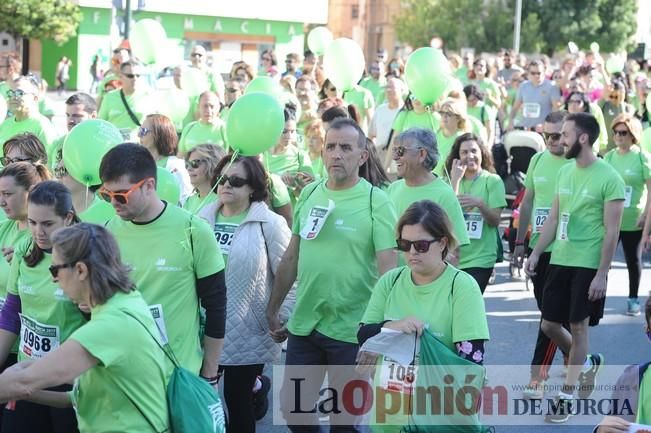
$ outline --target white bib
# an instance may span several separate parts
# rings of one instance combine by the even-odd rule
[[[148,307],[158,329],[161,339],[163,345],[167,344],[169,340],[168,339],[164,317],[163,309],[161,304],[156,304],[148,306]]]
[[[565,241],[569,240],[567,230],[568,232],[568,227],[570,219],[570,214],[568,213],[562,213],[560,216],[559,224],[557,234],[557,240],[561,240]]]
[[[316,206],[312,207],[305,220],[303,228],[300,233],[301,238],[305,240],[311,240],[316,238],[322,229],[328,217],[335,208],[335,204],[332,200],[328,200],[328,207]]]
[[[545,222],[549,216],[551,208],[536,208],[534,214],[533,227],[534,225],[534,233],[541,233],[543,226]]]
[[[540,117],[541,109],[541,105],[537,103],[524,103],[523,106],[523,117],[528,118],[536,118]]]
[[[632,186],[626,185],[625,188],[625,193],[624,208],[629,208],[631,204],[631,201],[633,189]]]
[[[418,372],[418,365],[411,365],[405,366],[390,358],[385,356],[381,356],[382,362],[379,379],[382,389],[393,392],[397,392],[407,394],[412,394],[413,386],[416,380],[416,376]]]
[[[482,235],[483,229],[483,225],[484,221],[481,213],[477,212],[469,212],[464,214],[464,218],[469,239],[480,239]]]
[[[232,240],[234,236],[234,233],[238,226],[238,224],[216,222],[214,232],[218,244],[223,254],[228,255],[230,251]]]
[[[40,323],[22,314],[19,314],[21,322],[20,340],[19,349],[23,354],[32,359],[39,359],[44,357],[59,346],[60,342],[60,330],[58,326],[53,326]]]

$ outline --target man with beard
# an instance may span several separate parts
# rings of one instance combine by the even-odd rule
[[[520,206],[520,226],[523,230],[518,230],[513,257],[514,265],[521,268],[525,255],[525,242],[527,222],[530,222],[532,229],[528,253],[529,255],[537,243],[544,224],[549,215],[555,195],[559,170],[570,162],[565,156],[565,148],[561,142],[561,131],[564,120],[568,113],[564,111],[558,111],[548,114],[543,125],[543,134],[547,149],[535,155],[530,162],[525,183],[526,190]],[[531,366],[531,380],[523,393],[524,398],[539,399],[543,398],[545,381],[548,377],[548,370],[554,358],[556,351],[556,345],[540,328],[539,330]],[[538,308],[542,311],[543,290],[552,249],[550,244],[541,254],[536,269],[536,275],[532,277],[534,293]]]
[[[617,243],[625,196],[625,184],[617,172],[604,161],[596,157],[592,151],[592,144],[598,139],[600,131],[598,121],[590,113],[577,113],[568,115],[562,127],[560,142],[566,149],[566,158],[575,160],[575,164],[567,164],[560,169],[554,201],[537,243],[527,262],[526,272],[535,278],[541,255],[553,241],[550,263],[545,279],[541,329],[565,353],[569,353],[569,365],[565,382],[545,418],[546,422],[559,423],[566,422],[572,413],[575,389],[580,399],[589,399],[595,387],[597,373],[604,362],[602,354],[588,354],[588,322],[603,317],[607,283],[607,276]],[[570,323],[570,333],[563,327],[563,323]]]

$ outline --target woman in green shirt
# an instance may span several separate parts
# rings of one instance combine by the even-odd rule
[[[48,273],[60,286],[68,302],[91,307],[91,320],[83,326],[75,330],[65,342],[42,358],[7,371],[0,375],[0,401],[17,400],[24,398],[57,407],[74,406],[80,433],[105,433],[118,431],[125,433],[151,433],[169,431],[170,425],[166,397],[166,389],[172,369],[153,337],[158,335],[158,330],[146,304],[128,277],[129,269],[123,264],[117,243],[105,227],[82,223],[58,230],[52,236],[52,258]],[[44,389],[74,382],[75,386],[72,393],[52,392]],[[31,412],[31,418],[41,418],[36,414]],[[49,431],[38,428],[26,431]]]
[[[457,137],[470,130],[468,122],[468,115],[460,99],[447,98],[442,102],[438,113],[441,115],[440,128],[436,130],[437,146],[440,156],[440,161],[445,162]],[[440,177],[449,178],[449,173],[446,172],[445,163],[436,165],[434,172]]]
[[[16,246],[7,285],[7,298],[0,315],[0,358],[5,359],[14,343],[19,340],[18,361],[36,361],[48,355],[67,340],[73,332],[87,321],[80,310],[51,278],[48,268],[52,261],[50,236],[55,230],[78,222],[72,203],[71,192],[63,185],[54,181],[45,181],[36,185],[29,193],[28,200],[27,221],[32,236]],[[16,401],[14,410],[3,413],[2,431],[52,431],[77,432],[75,413],[70,409],[54,409],[33,401]],[[62,382],[53,385],[53,391],[70,391],[71,387]]]
[[[215,173],[216,168],[221,159],[226,155],[225,151],[221,147],[211,144],[202,144],[195,147],[186,155],[185,161],[186,167],[194,190],[182,207],[192,213],[197,213],[204,206],[215,201],[218,198],[216,192],[212,186],[211,181]]]
[[[200,95],[198,104],[199,114],[199,120],[192,122],[185,126],[182,132],[178,147],[180,154],[186,154],[196,146],[200,144],[214,144],[221,147],[226,147],[225,130],[225,123],[219,116],[222,105],[216,93],[209,91],[205,91]]]
[[[470,133],[466,133],[457,138],[445,164],[450,175],[450,183],[458,198],[464,213],[470,244],[460,247],[461,258],[459,264],[459,268],[471,274],[476,280],[483,294],[487,285],[498,257],[499,227],[501,212],[506,205],[504,182],[495,172],[489,150],[477,135]]]

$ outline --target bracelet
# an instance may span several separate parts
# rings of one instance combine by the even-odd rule
[[[219,375],[209,378],[205,377],[200,375],[200,377],[206,381],[206,382],[212,386],[217,385],[221,377],[221,374],[217,374]]]
[[[517,241],[517,239],[515,242],[515,246],[522,246],[524,245],[524,241]]]

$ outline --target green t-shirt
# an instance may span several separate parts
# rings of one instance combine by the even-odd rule
[[[464,86],[470,83],[470,79],[468,77],[468,69],[465,65],[461,65],[453,74]]]
[[[640,424],[647,425],[651,424],[651,369],[647,368],[640,383],[638,404],[636,418],[636,422]]]
[[[499,84],[493,80],[489,78],[485,78],[481,80],[472,80],[470,84],[475,84],[485,95],[486,93],[485,103],[489,105],[493,106],[488,99],[489,95],[492,98],[499,98],[501,94],[500,91]]]
[[[270,187],[271,199],[272,207],[276,209],[291,203],[291,199],[289,191],[287,187],[282,180],[280,176],[272,173],[267,173],[269,177],[270,181]]]
[[[215,119],[217,120],[215,124],[205,124],[199,121],[192,122],[185,127],[184,127],[178,147],[180,153],[187,153],[196,146],[202,144],[213,144],[226,149],[225,126],[221,119]]]
[[[361,81],[360,86],[370,91],[373,96],[374,100],[375,106],[378,106],[384,102],[385,98],[385,92],[386,80],[381,79],[377,80],[370,76]]]
[[[319,156],[318,158],[312,159],[312,167],[313,173],[316,179],[324,179],[328,177],[328,175],[327,170],[323,161],[322,157]]]
[[[452,225],[454,235],[460,245],[468,245],[469,241],[462,209],[456,196],[450,185],[443,181],[440,177],[436,177],[434,180],[424,185],[412,187],[408,186],[404,180],[397,180],[390,185],[387,192],[393,204],[399,218],[406,210],[413,203],[420,200],[430,200],[441,206],[448,216]]]
[[[632,146],[629,152],[622,155],[615,148],[605,155],[604,160],[610,164],[619,174],[625,182],[625,194],[624,209],[620,229],[623,231],[641,231],[642,227],[637,226],[636,222],[645,209],[647,194],[646,182],[651,179],[651,156],[647,153],[643,151],[637,146]]]
[[[214,228],[215,237],[223,254],[224,262],[227,265],[231,246],[235,231],[244,220],[248,214],[248,210],[238,215],[227,217],[218,212],[215,223]]]
[[[104,95],[98,114],[98,118],[108,121],[117,127],[121,132],[125,139],[131,139],[138,142],[136,133],[139,127],[131,118],[124,104],[120,95],[120,90],[113,90]],[[146,92],[137,92],[131,95],[125,95],[125,98],[131,110],[137,119],[142,122],[145,114],[150,113],[151,103],[149,96]]]
[[[199,336],[199,301],[196,290],[196,280],[215,274],[224,269],[223,259],[212,230],[205,221],[176,206],[167,205],[162,214],[154,220],[145,224],[138,224],[115,217],[108,222],[107,227],[114,235],[121,249],[123,260],[132,267],[131,277],[139,290],[150,307],[158,305],[160,321],[166,332],[170,345],[179,361],[181,366],[197,374],[202,364],[202,353]]]
[[[292,232],[299,237],[302,230],[311,231],[314,224],[314,212],[319,212],[315,207],[328,207],[330,199],[335,207],[325,220],[318,234],[308,241],[301,237],[299,250],[296,301],[294,311],[287,328],[294,335],[306,336],[315,330],[333,339],[357,344],[356,331],[378,276],[376,252],[395,247],[394,226],[397,217],[387,194],[378,188],[374,188],[363,178],[356,185],[346,190],[330,190],[324,181],[308,185],[302,192],[295,210]]]
[[[531,212],[531,228],[532,228],[529,246],[533,249],[537,243],[544,223],[549,215],[556,193],[558,174],[562,167],[571,162],[563,156],[554,156],[548,151],[542,151],[533,156],[529,164],[525,181],[525,187],[534,192],[534,200]],[[553,243],[548,246],[545,252],[551,252]],[[520,227],[525,227],[522,223]]]
[[[482,268],[492,268],[497,261],[497,243],[499,239],[498,228],[489,226],[477,208],[464,209],[464,217],[470,243],[460,248],[460,255],[459,268],[463,269],[475,267]],[[466,194],[482,199],[490,209],[501,208],[506,206],[505,190],[503,181],[498,175],[482,170],[479,176],[472,180],[462,178],[459,188],[459,195]]]
[[[94,200],[87,209],[79,214],[80,221],[96,224],[103,225],[108,221],[115,216],[115,211],[112,205],[96,196],[95,196]]]
[[[440,123],[438,118],[430,112],[418,113],[412,110],[401,110],[397,115],[393,123],[392,129],[394,130],[394,136],[396,136],[400,133],[410,128],[417,127],[431,130],[433,132],[439,129]]]
[[[25,239],[31,236],[29,230],[25,229],[20,230],[18,227],[18,221],[6,219],[0,222],[0,249],[7,247],[15,247]],[[0,257],[0,309],[4,303],[6,294],[8,278],[10,273],[10,264],[4,257]]]
[[[37,136],[44,146],[46,150],[50,150],[53,144],[58,137],[58,133],[50,121],[38,112],[31,117],[18,122],[14,116],[7,118],[4,122],[0,123],[0,154],[2,154],[2,145],[8,140],[18,134],[22,133],[29,132]]]
[[[200,198],[196,191],[191,195],[189,196],[183,205],[183,209],[184,209],[193,214],[196,214],[202,207],[215,202],[218,198],[217,194],[213,192],[210,192],[207,197]]]
[[[274,154],[271,151],[265,152],[264,156],[265,160],[265,165],[270,173],[281,175],[281,176],[286,173],[305,172],[311,174],[313,174],[312,164],[308,153],[299,149],[296,146],[290,145],[285,148],[284,153]]]
[[[98,97],[102,97],[103,98],[108,92],[105,91],[105,87],[108,82],[114,80],[118,80],[120,79],[118,74],[117,74],[112,71],[108,71],[104,76],[98,85]]]
[[[484,127],[487,122],[495,122],[497,111],[493,107],[486,104],[480,101],[475,107],[468,105],[467,110],[468,115],[478,120]]]
[[[477,135],[486,143],[488,139],[488,133],[486,128],[479,120],[472,116],[468,116],[467,120],[473,134]]]
[[[605,161],[598,159],[587,168],[581,168],[574,164],[569,164],[561,168],[559,172],[557,187],[557,194],[559,206],[556,240],[553,245],[551,259],[551,264],[598,269],[600,260],[603,240],[606,232],[603,221],[605,202],[625,199],[625,185],[620,175]]]
[[[117,292],[105,304],[92,307],[92,320],[78,329],[70,336],[100,362],[77,379],[71,395],[76,412],[80,431],[99,433],[123,432],[128,433],[150,433],[166,431],[170,428],[166,394],[166,390],[173,367],[151,335],[157,336],[156,326],[140,293],[135,291],[129,293]],[[126,312],[138,318],[141,324],[131,317]],[[155,424],[155,431],[149,423]]]
[[[359,85],[355,85],[352,89],[345,91],[343,97],[344,101],[355,106],[360,114],[360,123],[364,124],[367,116],[367,110],[375,107],[374,95],[371,91]]]
[[[432,333],[452,350],[456,351],[454,343],[472,340],[489,340],[489,334],[483,297],[475,280],[468,274],[448,264],[444,272],[434,281],[425,285],[417,285],[413,282],[410,269],[406,266],[391,270],[381,277],[375,286],[361,323],[380,323],[387,320],[399,320],[413,316],[424,322]]]
[[[455,141],[457,137],[458,137],[464,133],[463,131],[458,131],[451,136],[446,136],[442,129],[438,129],[436,132],[437,146],[439,153],[440,158],[438,163],[433,172],[440,177],[448,178],[448,174],[446,171],[446,162]]]
[[[19,243],[15,249],[7,284],[7,293],[21,297],[21,327],[19,336],[20,346],[18,352],[18,360],[37,359],[44,357],[66,341],[72,333],[86,322],[77,305],[67,297],[60,286],[52,281],[52,277],[48,269],[51,264],[51,254],[45,252],[42,260],[34,267],[27,266],[23,257],[31,250],[33,242],[30,236]]]

